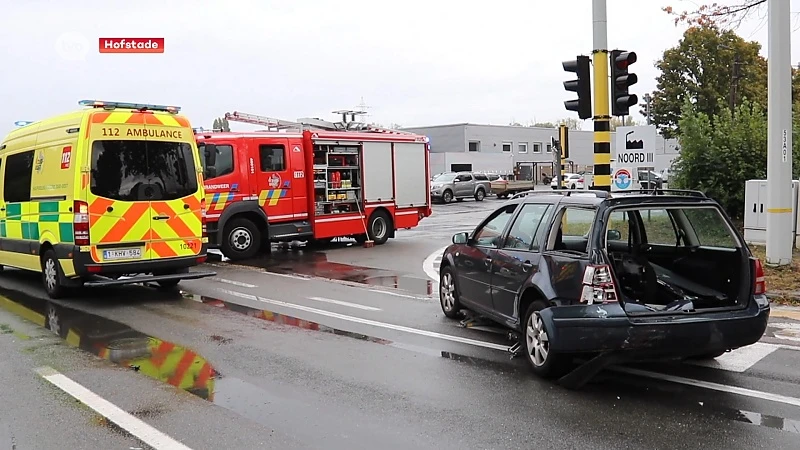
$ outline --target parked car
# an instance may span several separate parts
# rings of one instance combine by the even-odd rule
[[[718,203],[698,192],[628,192],[611,194],[601,191],[538,191],[506,201],[479,224],[473,232],[453,235],[453,242],[443,253],[440,269],[440,303],[445,316],[455,319],[464,308],[510,329],[519,339],[519,347],[534,372],[545,377],[562,375],[571,369],[574,356],[615,355],[615,363],[638,360],[713,358],[729,350],[754,344],[765,332],[770,311],[761,261],[753,256],[731,220]]]
[[[661,175],[651,170],[639,169],[637,173],[640,184],[641,189],[662,189],[664,182]]]
[[[564,178],[562,181],[562,187],[566,187],[568,189],[583,189],[583,179],[582,175],[573,173],[565,173]],[[555,177],[551,181],[551,189],[557,189],[557,181]]]
[[[470,172],[449,172],[438,175],[431,183],[430,189],[431,199],[440,200],[444,203],[449,203],[454,200],[461,201],[465,198],[472,197],[477,201],[483,201],[486,196],[490,191],[490,182],[486,176],[481,174],[474,174]]]

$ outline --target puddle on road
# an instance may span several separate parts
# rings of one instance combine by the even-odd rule
[[[272,254],[246,260],[238,261],[234,264],[260,268],[272,273],[310,276],[361,284],[369,286],[400,289],[417,295],[430,296],[435,292],[433,280],[421,278],[389,270],[331,262],[327,260],[327,256],[324,252],[315,250],[316,246],[305,249],[287,251],[273,250]],[[335,248],[338,244],[333,243],[327,247]],[[223,257],[220,261],[228,263],[228,259]]]
[[[280,324],[347,337],[363,341],[367,341],[431,356],[439,357],[472,365],[499,369],[509,371],[509,364],[482,358],[468,356],[452,352],[398,342],[354,332],[338,329],[314,322],[267,310],[253,308],[211,297],[201,295],[182,292],[184,298],[215,307],[226,309],[252,317]]]
[[[88,352],[100,358],[184,390],[206,400],[213,401],[215,379],[217,374],[208,361],[191,350],[157,338],[144,334],[118,322],[15,291],[0,289],[0,307],[42,327],[61,337],[69,345]]]

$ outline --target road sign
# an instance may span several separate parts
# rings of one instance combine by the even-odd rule
[[[654,167],[654,158],[656,138],[656,126],[624,126],[616,128],[616,141],[615,145],[616,157],[616,163],[636,168],[639,167]]]
[[[614,187],[615,187],[619,190],[626,190],[630,188],[633,184],[632,175],[632,171],[627,168],[619,168],[614,171],[613,176]]]

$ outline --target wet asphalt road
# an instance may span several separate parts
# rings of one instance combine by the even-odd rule
[[[580,391],[570,391],[530,375],[522,358],[510,359],[506,351],[511,342],[493,329],[465,329],[443,316],[421,263],[431,252],[447,244],[452,233],[471,229],[499,200],[440,205],[420,228],[400,232],[397,239],[370,250],[338,243],[324,249],[278,252],[242,266],[215,262],[216,278],[184,282],[180,293],[141,286],[83,291],[81,299],[48,302],[35,275],[7,269],[0,276],[0,349],[6,357],[0,363],[0,372],[7,388],[0,392],[0,448],[35,449],[125,449],[149,447],[42,379],[33,369],[47,365],[189,448],[354,449],[598,449],[706,449],[800,449],[800,313],[776,310],[767,337],[746,354],[726,355],[710,366],[664,364],[633,368],[637,374],[606,371]]]

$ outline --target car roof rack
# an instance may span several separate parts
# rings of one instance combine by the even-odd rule
[[[708,197],[702,192],[696,190],[676,189],[664,189],[656,188],[654,189],[638,189],[632,190],[618,191],[613,193],[614,195],[623,194],[650,194],[654,196],[659,195],[676,195],[683,194],[687,196],[706,198]]]
[[[598,198],[610,198],[610,194],[608,192],[600,190],[572,189],[560,189],[558,190],[554,189],[552,190],[531,190],[519,192],[513,195],[510,199],[514,199],[524,197],[532,194],[541,195],[553,195],[560,194],[569,196],[573,193],[580,194],[594,194]]]

